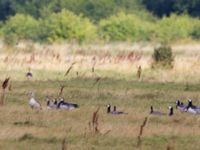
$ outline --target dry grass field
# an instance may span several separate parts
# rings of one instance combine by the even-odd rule
[[[191,45],[173,46],[173,50],[175,58],[174,68],[170,70],[155,69],[151,69],[153,46],[145,45],[118,44],[102,45],[85,45],[81,46],[73,45],[59,45],[45,46],[21,43],[13,48],[2,46],[0,48],[0,78],[2,82],[7,77],[11,78],[9,85],[10,89],[6,91],[4,106],[0,106],[0,149],[11,150],[15,149],[24,150],[79,150],[131,150],[135,149],[150,150],[154,149],[159,150],[187,150],[189,149],[198,150],[200,142],[200,116],[186,113],[182,113],[175,109],[175,101],[179,99],[186,103],[188,98],[191,98],[195,104],[200,105],[200,45]],[[60,110],[48,110],[46,107],[45,96],[57,97],[61,86],[65,86],[62,96],[68,101],[80,104],[80,109],[70,111]],[[27,93],[32,90],[44,108],[41,110],[32,110],[28,105],[28,98]],[[167,114],[169,105],[174,106],[174,116],[169,117],[168,115],[160,117],[149,115],[151,104],[157,110],[161,111]],[[107,104],[116,105],[118,109],[128,113],[127,115],[114,116],[106,114],[106,108]],[[96,121],[98,131],[95,132],[93,124],[94,121],[93,114],[99,108]],[[29,80],[24,76],[29,67],[33,74],[33,78]],[[141,79],[137,79],[137,69],[140,64],[142,67],[142,74]],[[143,123],[147,116],[147,123]],[[12,50],[17,49],[17,53]]]

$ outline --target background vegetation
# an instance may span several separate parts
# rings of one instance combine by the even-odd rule
[[[42,1],[36,0],[0,0],[0,8],[2,12],[0,15],[0,34],[7,44],[12,44],[16,43],[20,40],[31,40],[37,42],[43,42],[48,43],[70,41],[84,42],[105,41],[128,41],[133,42],[144,41],[169,42],[167,43],[183,40],[198,40],[200,37],[200,22],[198,17],[200,16],[200,10],[199,8],[200,0],[193,0],[185,2],[184,0],[160,0],[156,1],[152,0],[108,0],[87,0],[46,0]]]

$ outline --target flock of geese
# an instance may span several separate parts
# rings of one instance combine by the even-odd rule
[[[65,103],[64,98],[60,98],[52,100],[50,100],[50,99],[47,95],[46,97],[47,109],[59,109],[72,110],[80,107],[78,106],[80,105],[68,102],[66,102]],[[36,100],[33,92],[30,92],[29,95],[30,96],[29,105],[32,109],[42,109],[42,105]]]
[[[46,103],[47,109],[56,109],[71,110],[79,108],[79,105],[74,103],[68,102],[65,101],[64,98],[52,99],[50,99],[47,95],[46,97]],[[177,109],[182,112],[186,112],[194,114],[200,114],[200,106],[197,106],[193,105],[192,101],[190,98],[188,101],[188,104],[186,105],[182,102],[179,100],[176,101],[176,109]],[[34,94],[33,92],[30,92],[29,95],[30,96],[29,105],[32,109],[42,109],[42,107],[40,103],[35,99]],[[107,107],[107,112],[108,114],[117,115],[123,115],[128,114],[127,112],[119,111],[118,112],[116,106],[113,106],[113,110],[110,109],[112,108],[110,104],[108,104]],[[166,115],[168,114],[159,111],[155,111],[153,107],[154,106],[150,106],[150,113],[148,114],[152,115],[161,116]],[[172,106],[169,106],[169,111],[168,115],[173,117],[174,111]]]
[[[49,100],[51,99],[47,96],[46,95],[47,109],[59,109],[72,110],[80,107],[79,106],[79,105],[74,103],[66,102],[65,103],[64,98],[53,99]],[[176,109],[177,109],[182,112],[186,112],[194,114],[200,114],[200,106],[197,106],[193,105],[192,101],[190,98],[187,105],[185,104],[179,100],[176,101]],[[33,91],[29,93],[30,98],[29,102],[29,106],[34,109],[42,109],[42,107],[40,103],[35,99]],[[128,113],[121,111],[117,111],[116,106],[113,107],[113,110],[111,110],[111,104],[107,105],[107,112],[108,114],[117,115],[128,114]],[[153,107],[154,106],[150,106],[150,115],[154,115],[159,116],[166,115],[168,114],[159,111],[155,111]],[[26,74],[26,76],[29,80],[30,79],[34,76],[33,75],[31,72],[30,67],[29,70]],[[169,106],[169,111],[168,115],[171,116],[174,114],[174,111],[172,106]]]
[[[193,105],[191,98],[190,100],[189,98],[188,103],[186,106],[183,102],[182,102],[179,100],[176,101],[176,108],[182,112],[186,112],[194,114],[200,114],[200,106],[197,106]]]
[[[185,112],[195,114],[200,114],[200,106],[197,106],[193,105],[192,101],[190,98],[188,101],[188,104],[185,104],[179,100],[176,101],[176,109],[180,111],[181,112]],[[151,106],[150,109],[150,113],[151,115],[155,115],[159,116],[166,115],[165,113],[157,111],[154,111],[153,106]],[[171,116],[174,114],[173,107],[171,106],[169,106],[169,111],[168,115]]]

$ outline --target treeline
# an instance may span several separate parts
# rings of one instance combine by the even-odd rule
[[[142,4],[151,12],[155,15],[160,17],[165,16],[171,16],[169,15],[173,13],[180,14],[187,14],[194,17],[200,17],[200,0],[141,0]]]
[[[70,41],[84,42],[105,41],[128,41],[132,42],[143,41],[172,42],[184,39],[200,39],[200,20],[189,15],[191,13],[190,8],[193,6],[190,2],[180,3],[182,0],[176,3],[176,8],[174,5],[175,0],[160,0],[149,3],[151,0],[106,0],[41,0],[0,0],[0,9],[3,11],[0,14],[0,34],[1,36],[7,44],[13,44],[20,40],[30,40],[38,42],[49,42],[47,43]],[[165,6],[167,10],[171,11],[157,12],[157,10]],[[180,4],[184,4],[185,11],[178,11]],[[158,18],[147,11],[145,7],[151,11],[156,15],[162,18]],[[173,5],[173,9],[168,9],[169,4]],[[167,4],[161,7],[160,3]],[[197,0],[191,0],[196,4]],[[198,16],[196,11],[194,16]],[[192,5],[191,7],[185,5]],[[148,5],[152,4],[151,7]]]
[[[132,13],[142,16],[147,14],[147,10],[155,15],[160,17],[165,16],[170,16],[170,14],[183,14],[181,13],[187,14],[191,16],[200,17],[200,0],[0,0],[0,11],[1,9],[0,17],[0,21],[4,21],[10,16],[12,16],[18,13],[27,14],[35,18],[45,18],[53,13],[57,13],[64,9],[71,11],[77,15],[81,14],[86,17],[93,21],[97,21],[101,19],[106,18],[119,12]]]
[[[76,15],[68,10],[63,10],[58,13],[54,13],[47,17],[43,19],[36,19],[29,15],[19,14],[8,18],[1,26],[0,32],[5,41],[9,44],[12,44],[20,40],[30,40],[38,42],[48,42],[48,43],[69,41],[86,42],[92,42],[100,40],[105,41],[128,41],[132,42],[143,41],[173,42],[181,39],[200,39],[200,20],[192,18],[187,15],[178,16],[176,15],[172,15],[169,17],[164,17],[159,20],[147,20],[132,14],[126,14],[122,12],[105,19],[100,20],[97,24],[92,23],[89,19],[84,17],[80,15]]]
[[[57,13],[64,9],[68,10],[72,12],[77,15],[81,14],[86,17],[92,20],[93,21],[97,21],[101,19],[115,14],[121,11],[126,12],[133,13],[137,13],[142,15],[144,11],[143,6],[140,2],[140,0],[0,0],[0,9],[1,11],[0,16],[0,20],[5,20],[10,16],[12,16],[18,13],[27,14],[35,18],[45,18],[53,13]]]

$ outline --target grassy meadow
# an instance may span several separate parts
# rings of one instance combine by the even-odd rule
[[[188,45],[181,44],[172,46],[175,60],[173,69],[167,70],[151,68],[153,49],[154,45],[119,43],[95,45],[85,45],[77,46],[76,44],[56,45],[46,46],[27,43],[20,43],[13,48],[0,45],[0,77],[1,83],[7,77],[11,78],[9,90],[6,90],[5,105],[0,107],[0,149],[13,150],[13,149],[28,150],[60,150],[131,150],[135,149],[150,150],[154,149],[159,150],[187,150],[189,149],[198,150],[200,142],[200,120],[199,116],[180,112],[175,109],[175,100],[180,99],[187,103],[187,99],[191,98],[195,104],[200,105],[200,50],[200,45],[196,44]],[[61,86],[65,86],[62,95],[67,101],[78,103],[80,108],[72,111],[56,110],[48,110],[46,107],[45,96],[57,97]],[[43,107],[43,110],[31,110],[28,105],[28,98],[27,93],[32,90]],[[168,106],[174,106],[175,111],[175,115],[171,117],[167,116],[158,117],[149,115],[150,105],[153,105],[155,109],[168,114]],[[106,114],[106,108],[107,104],[116,105],[118,109],[127,112],[127,115],[115,116]],[[92,125],[93,117],[93,113],[100,107],[98,114],[98,132],[95,132]],[[30,67],[33,74],[33,78],[29,80],[24,76]],[[137,79],[137,69],[140,64],[142,68],[142,74],[141,79]],[[142,129],[142,133],[139,139],[141,127],[145,119],[147,116],[147,122]],[[138,146],[138,141],[141,142]]]

